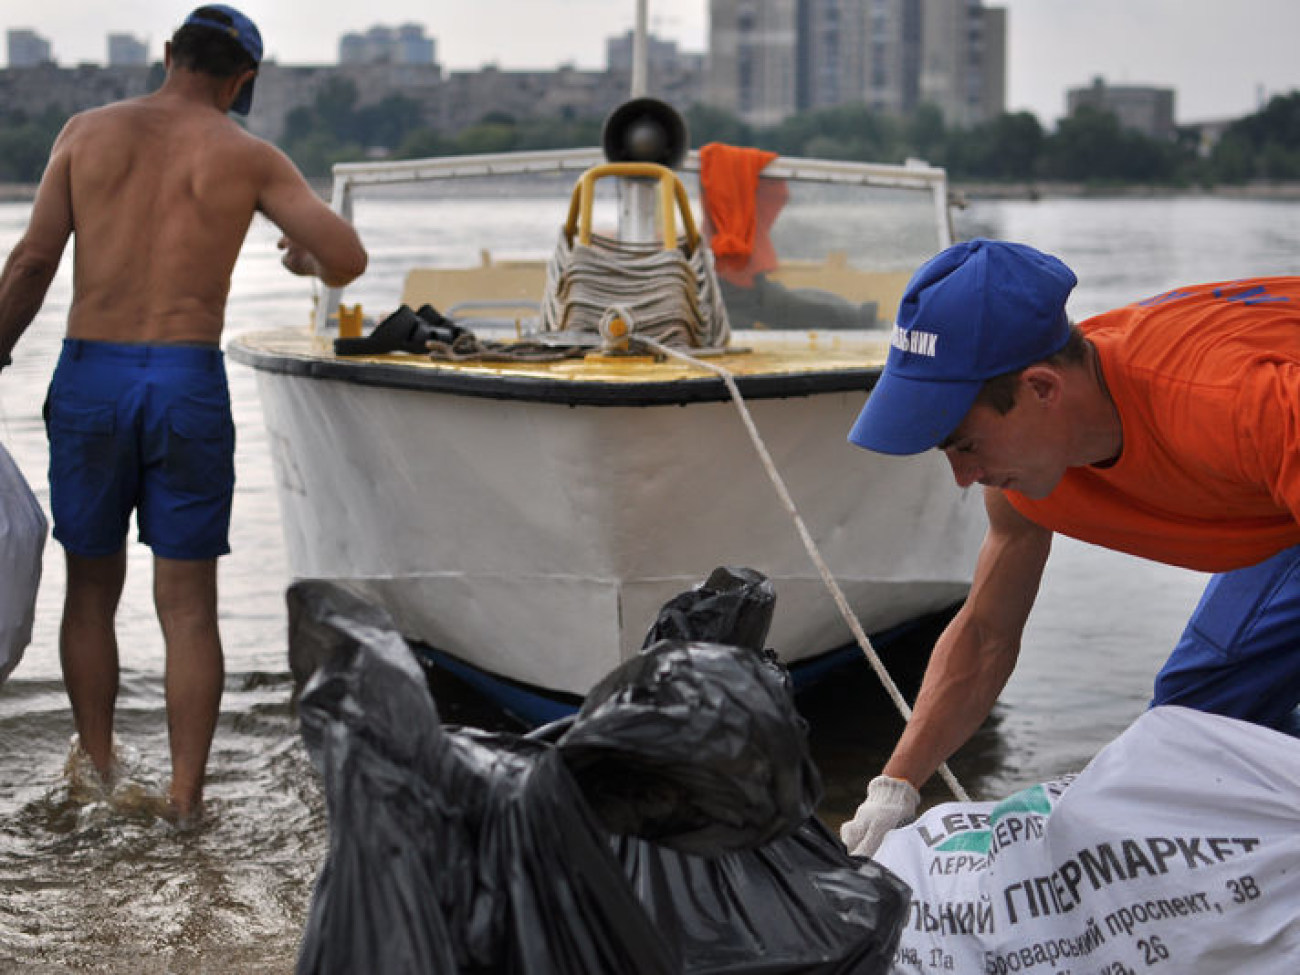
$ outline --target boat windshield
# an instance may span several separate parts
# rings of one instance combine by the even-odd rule
[[[452,317],[528,331],[536,326],[546,284],[546,269],[563,239],[573,242],[571,217],[579,175],[603,161],[596,149],[534,154],[336,166],[335,207],[349,215],[365,240],[384,240],[383,253],[373,254],[369,271],[341,299],[363,305],[367,315],[381,315],[403,303],[416,307],[427,302]],[[732,328],[881,329],[892,322],[906,279],[919,264],[951,242],[943,171],[918,165],[889,167],[780,158],[765,169],[754,193],[752,212],[739,215],[752,226],[739,251],[714,254],[718,282]],[[662,200],[646,180],[611,178],[594,181],[589,199],[591,236],[652,252],[663,248]],[[686,193],[674,208],[673,225],[680,236],[693,222],[706,248],[719,245],[719,227],[701,192],[698,155],[693,152],[676,174]]]

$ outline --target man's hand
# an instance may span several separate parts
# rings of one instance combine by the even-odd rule
[[[281,258],[282,265],[292,273],[302,276],[319,276],[320,268],[318,261],[307,249],[286,236],[282,236],[278,242],[277,247],[284,252]]]
[[[853,819],[844,823],[840,832],[841,839],[850,854],[873,857],[888,831],[914,820],[920,801],[919,792],[907,781],[882,775],[869,782],[867,797],[859,807]]]

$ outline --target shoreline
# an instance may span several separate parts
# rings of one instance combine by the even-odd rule
[[[986,200],[1018,200],[1069,199],[1162,198],[1185,197],[1268,200],[1300,200],[1300,181],[1258,182],[1237,185],[1195,186],[1172,186],[1137,184],[1100,185],[1096,184],[1018,180],[1005,182],[949,180],[949,191],[952,202],[959,207],[973,201]],[[14,183],[0,183],[0,203],[33,202],[38,184]],[[327,198],[329,178],[311,177],[308,182]]]
[[[949,180],[950,195],[956,205],[978,200],[1017,200],[1034,201],[1044,199],[1129,199],[1191,197],[1210,199],[1300,200],[1300,181],[1259,181],[1242,184],[1206,186],[1175,186],[1140,184],[1096,184],[1073,182],[1037,181],[1003,181]]]

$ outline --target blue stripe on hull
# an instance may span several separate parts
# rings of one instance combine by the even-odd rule
[[[416,643],[411,648],[425,666],[444,670],[463,682],[507,714],[529,727],[537,727],[574,715],[582,701],[574,695],[561,694],[493,675],[435,648]],[[796,694],[815,685],[840,669],[862,659],[862,651],[854,642],[790,666],[789,670]],[[934,626],[937,621],[946,621],[955,611],[955,607],[913,620],[871,636],[872,643],[878,652],[883,652]],[[925,646],[927,656],[931,647]]]

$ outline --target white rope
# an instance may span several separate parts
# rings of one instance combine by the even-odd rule
[[[638,335],[633,339],[667,356],[686,361],[704,368],[719,376],[726,385],[757,452],[785,509],[790,515],[808,553],[840,612],[872,668],[905,721],[911,720],[912,711],[872,645],[860,622],[831,573],[796,507],[790,494],[756,426],[731,372],[716,364],[705,361],[680,350],[669,347],[644,336]],[[944,762],[937,771],[959,801],[970,801],[969,795]]]
[[[637,333],[666,344],[710,348],[726,346],[731,331],[709,253],[702,245],[689,255],[680,247],[666,249],[657,244],[631,244],[593,234],[590,246],[571,242],[563,229],[548,266],[542,309],[542,331],[596,332],[608,309],[617,303],[631,308],[637,322]]]

